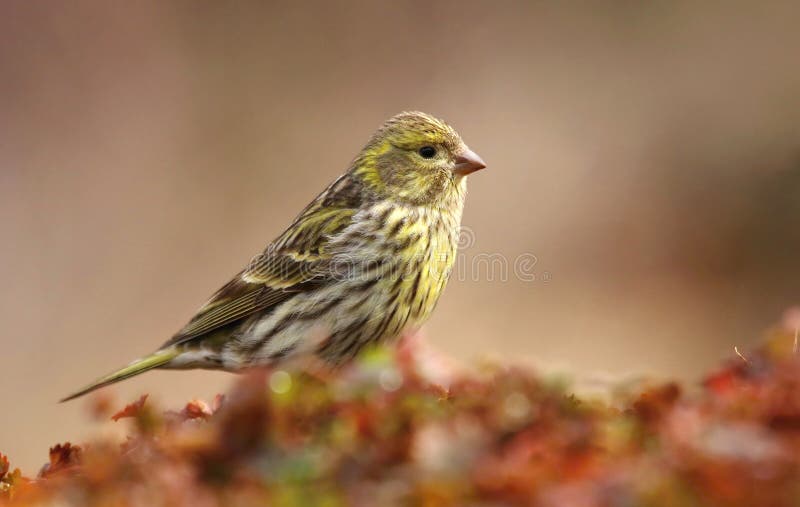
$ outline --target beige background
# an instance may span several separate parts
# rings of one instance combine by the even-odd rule
[[[0,318],[0,449],[31,473],[44,461],[48,444],[81,438],[98,427],[86,424],[84,400],[60,406],[54,400],[100,374],[154,348],[171,335],[212,292],[283,228],[300,208],[341,171],[383,119],[403,109],[420,109],[445,117],[490,166],[471,178],[465,221],[476,242],[465,253],[467,262],[479,253],[537,256],[536,282],[488,280],[484,274],[451,283],[425,333],[433,343],[461,360],[501,355],[566,370],[574,375],[651,373],[694,379],[737,346],[755,343],[761,331],[798,300],[800,232],[800,8],[796,2],[678,1],[634,2],[321,2],[300,7],[266,2],[54,2],[18,0],[0,6]],[[126,400],[146,391],[171,404],[224,390],[234,378],[227,374],[155,372],[120,385],[115,391]]]

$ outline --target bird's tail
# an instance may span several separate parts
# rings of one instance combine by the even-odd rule
[[[60,400],[60,402],[65,402],[76,398],[95,390],[142,373],[166,364],[179,355],[180,351],[176,348],[169,348],[161,350],[142,358],[136,360],[127,366],[105,376],[99,379],[78,391]]]

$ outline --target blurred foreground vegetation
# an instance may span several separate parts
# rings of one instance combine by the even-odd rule
[[[0,505],[257,505],[390,506],[394,505],[672,506],[800,506],[800,364],[794,332],[773,331],[760,348],[735,357],[707,376],[702,386],[685,388],[674,383],[617,387],[602,400],[576,397],[565,384],[517,367],[485,366],[480,372],[452,373],[419,345],[408,344],[395,351],[376,349],[332,380],[262,371],[244,375],[233,390],[210,403],[194,400],[179,411],[164,411],[143,397],[112,415],[112,400],[101,395],[92,399],[93,416],[130,421],[130,434],[122,444],[103,437],[83,445],[60,444],[50,449],[49,462],[33,477],[11,468],[7,457],[0,454]]]

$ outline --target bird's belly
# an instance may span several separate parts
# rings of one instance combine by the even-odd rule
[[[314,294],[301,294],[288,301],[272,314],[260,317],[244,328],[237,340],[231,342],[228,353],[228,360],[237,364],[270,364],[288,359],[316,355],[334,365],[350,359],[369,343],[379,343],[400,335],[410,320],[410,311],[390,293],[390,284],[377,279],[369,291],[361,290],[364,284],[344,284],[326,289]]]
[[[334,261],[347,268],[333,282],[312,291],[298,294],[281,305],[269,314],[252,318],[245,326],[223,355],[223,362],[252,365],[273,363],[299,357],[317,356],[332,365],[338,365],[352,358],[366,345],[394,340],[408,330],[419,327],[430,316],[449,277],[456,255],[456,235],[451,227],[436,226],[430,234],[420,234],[408,226],[408,234],[419,234],[410,240],[401,233],[391,241],[386,238],[365,242],[356,250],[357,256],[343,255]]]
[[[299,294],[282,305],[273,313],[255,318],[242,331],[222,355],[226,367],[240,368],[242,364],[247,365],[271,364],[293,358],[317,356],[332,365],[338,365],[352,358],[365,346],[392,341],[409,329],[418,328],[430,315],[449,276],[449,262],[446,273],[437,274],[436,267],[423,262],[418,269],[391,269],[375,278],[345,280],[312,293]]]

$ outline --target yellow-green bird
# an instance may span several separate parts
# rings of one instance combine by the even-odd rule
[[[61,401],[69,400],[99,388],[155,368],[202,368],[238,371],[252,366],[287,364],[294,361],[313,360],[333,368],[353,358],[364,346],[393,340],[419,327],[431,314],[449,278],[455,258],[468,175],[486,166],[447,123],[422,112],[404,112],[389,119],[371,138],[345,172],[330,185],[300,213],[291,225],[242,271],[219,290],[180,331],[155,352],[100,379]]]

